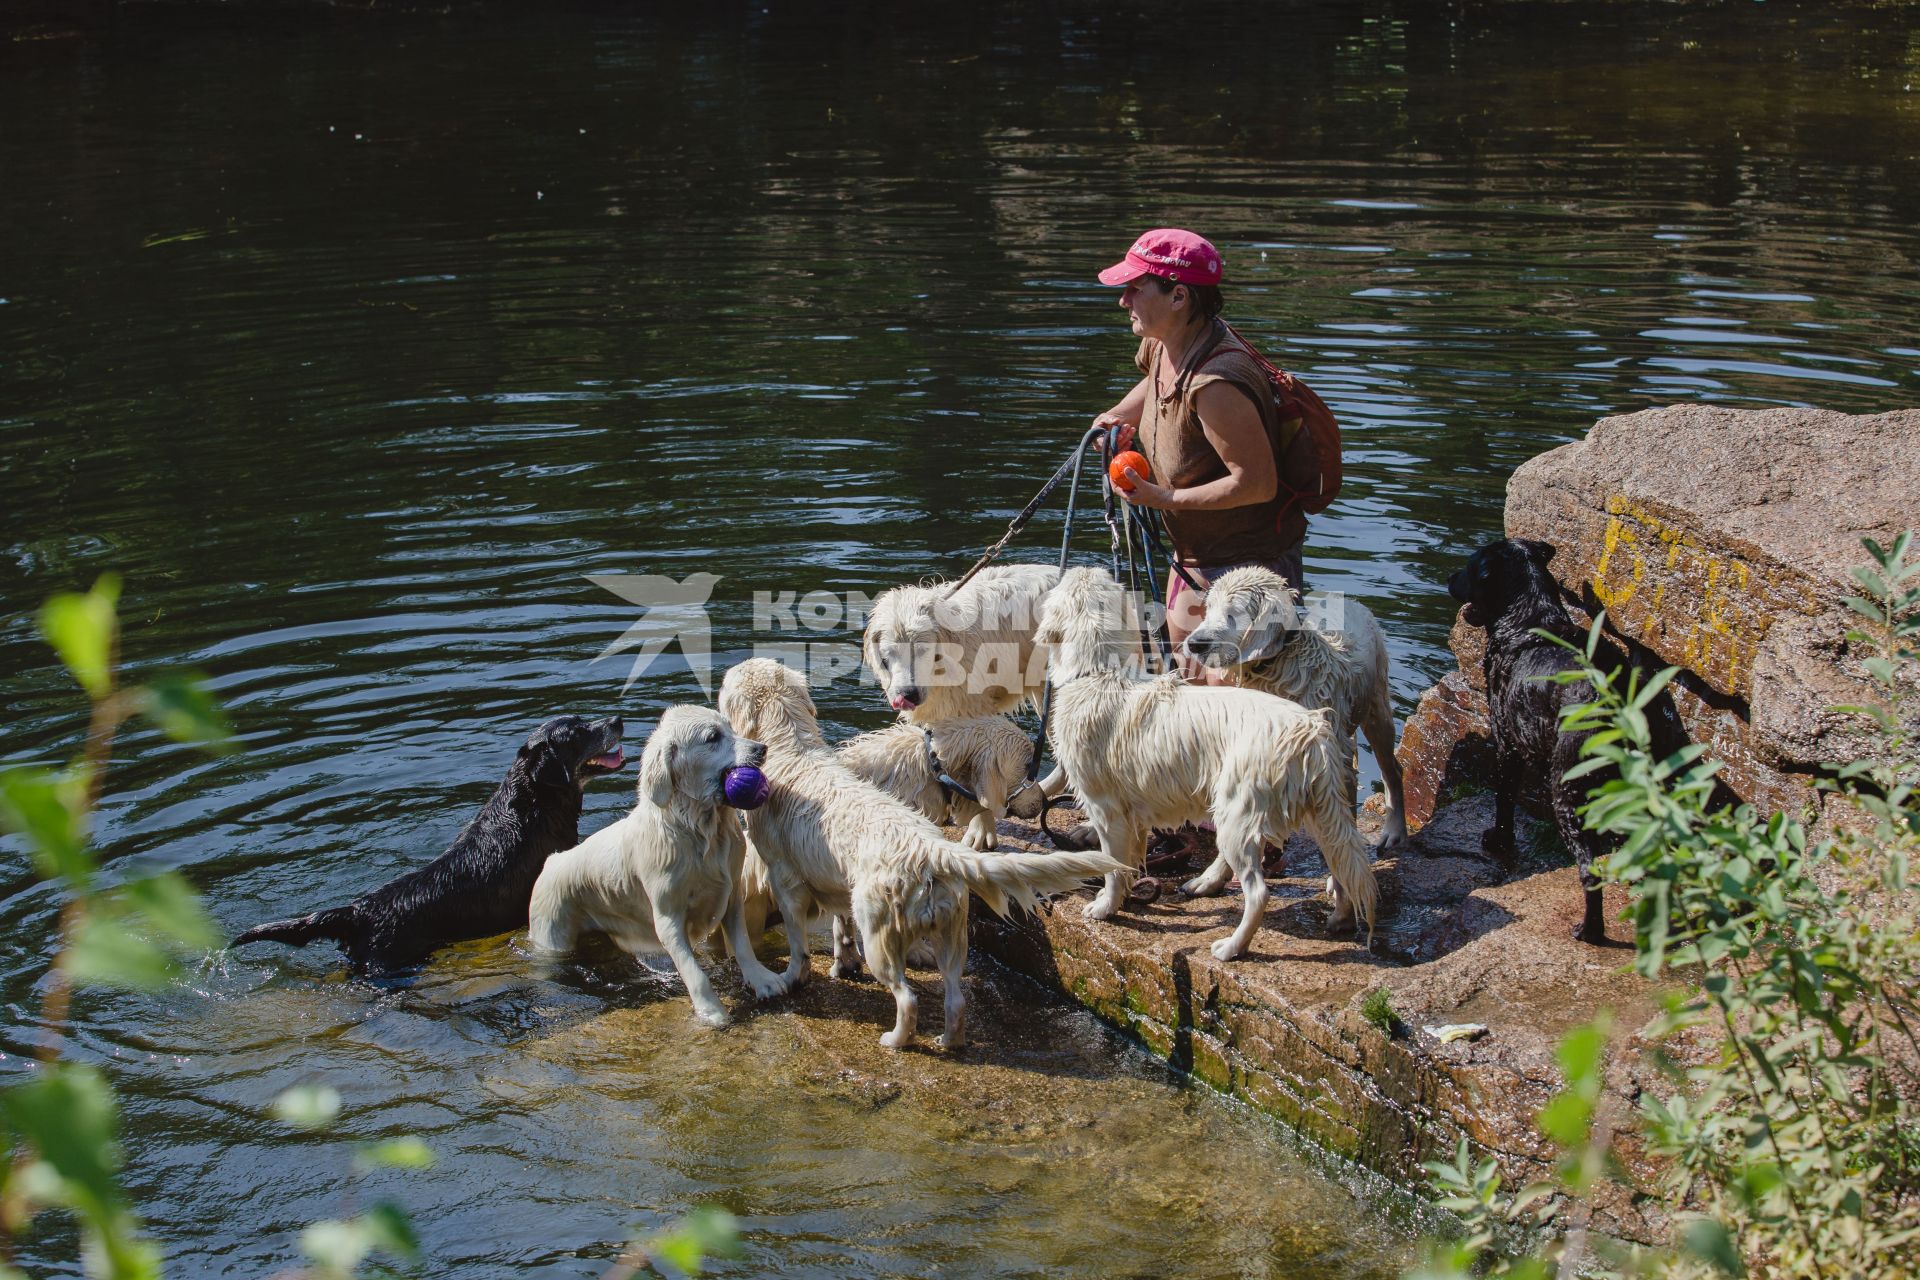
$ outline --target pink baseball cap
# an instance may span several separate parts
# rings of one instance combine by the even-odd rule
[[[1194,285],[1218,285],[1222,278],[1222,265],[1219,253],[1208,240],[1190,231],[1174,228],[1159,228],[1143,233],[1127,252],[1122,261],[1100,272],[1098,278],[1104,285],[1121,286],[1143,275],[1151,274]]]

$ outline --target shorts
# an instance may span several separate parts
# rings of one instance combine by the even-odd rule
[[[1182,566],[1205,587],[1233,569],[1252,566],[1264,567],[1286,578],[1297,593],[1304,592],[1303,543],[1274,559],[1243,560],[1214,566]],[[1205,600],[1204,592],[1194,594],[1178,574],[1170,571],[1166,596],[1166,605],[1170,625],[1176,620],[1182,621],[1181,632],[1189,632],[1199,623]],[[1177,612],[1179,599],[1183,592],[1193,597],[1184,607],[1195,612],[1190,619]]]

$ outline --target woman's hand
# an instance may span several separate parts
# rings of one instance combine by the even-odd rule
[[[1136,430],[1136,425],[1112,411],[1107,411],[1093,418],[1092,426],[1097,429],[1102,429],[1108,432],[1112,441],[1111,451],[1116,453],[1130,447]]]
[[[1175,505],[1175,490],[1162,486],[1147,479],[1131,467],[1126,467],[1123,474],[1133,483],[1133,490],[1115,489],[1130,505],[1156,509],[1168,509]]]

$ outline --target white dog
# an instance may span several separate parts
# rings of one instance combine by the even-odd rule
[[[1256,565],[1233,570],[1211,584],[1206,593],[1206,616],[1184,642],[1184,651],[1212,668],[1226,670],[1236,685],[1287,698],[1310,709],[1326,708],[1333,713],[1336,728],[1352,752],[1356,727],[1364,731],[1385,783],[1388,807],[1383,848],[1402,844],[1407,837],[1402,773],[1394,753],[1396,741],[1389,680],[1389,656],[1379,628],[1371,612],[1354,600],[1343,600],[1336,627],[1322,630],[1305,625],[1295,606],[1293,593],[1285,577]]]
[[[945,583],[899,586],[874,600],[863,636],[862,656],[892,708],[908,723],[923,725],[1006,712],[1027,701],[1037,704],[1044,689],[1044,669],[1035,659],[1034,633],[1047,594],[1059,579],[1058,568],[1046,565],[989,566],[957,591]],[[1013,798],[1012,811],[1021,818],[1039,817],[1042,796],[1021,787]],[[1066,787],[1066,773],[1056,768],[1039,786],[1045,797],[1058,796]]]
[[[1233,935],[1213,943],[1214,956],[1227,961],[1246,952],[1269,896],[1260,866],[1263,839],[1279,844],[1295,829],[1303,829],[1320,845],[1335,879],[1334,925],[1364,922],[1371,931],[1377,894],[1366,845],[1355,826],[1350,804],[1354,786],[1350,761],[1327,711],[1310,711],[1286,700],[1242,688],[1189,686],[1175,673],[1153,678],[1142,671],[1138,628],[1121,587],[1101,569],[1073,569],[1049,596],[1038,637],[1050,649],[1049,678],[1055,687],[1051,739],[1106,850],[1129,869],[1112,874],[1086,914],[1100,920],[1114,914],[1144,856],[1147,831],[1213,818],[1223,859],[1182,889],[1195,896],[1220,892],[1230,871],[1240,877],[1245,892],[1243,917]]]
[[[765,868],[773,897],[788,925],[789,962],[781,983],[791,987],[808,975],[804,929],[791,922],[851,914],[872,974],[895,995],[897,1021],[881,1042],[894,1049],[911,1042],[918,1004],[904,972],[907,951],[919,939],[933,942],[943,982],[946,1025],[940,1044],[953,1048],[965,1043],[963,988],[969,890],[1002,916],[1016,904],[1033,910],[1041,894],[1068,891],[1089,877],[1119,873],[1120,867],[1103,854],[977,854],[944,838],[930,820],[851,772],[825,743],[803,677],[771,660],[754,658],[727,671],[718,702],[738,732],[768,743],[765,771],[773,784],[767,804],[747,814],[749,834]],[[836,970],[850,943],[835,931]]]
[[[712,1025],[725,1025],[728,1016],[693,951],[689,940],[708,936],[723,919],[735,956],[752,956],[735,894],[747,846],[737,815],[725,805],[722,789],[725,772],[736,765],[761,765],[767,753],[764,745],[736,735],[725,717],[704,707],[669,707],[648,740],[639,767],[636,805],[628,814],[571,849],[550,856],[534,886],[530,906],[530,940],[536,949],[549,952],[569,951],[583,931],[602,930],[630,954],[666,952],[686,985],[698,1017]]]
[[[965,824],[962,842],[975,850],[988,851],[997,847],[997,820],[1008,812],[1008,799],[1023,787],[1033,746],[1026,735],[1006,716],[988,715],[921,725],[903,723],[845,740],[836,748],[842,761],[856,774],[909,805],[935,823]],[[935,761],[947,775],[975,794],[977,802],[941,783]]]

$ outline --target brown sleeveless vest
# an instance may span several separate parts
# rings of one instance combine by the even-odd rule
[[[1285,455],[1288,440],[1279,421],[1267,374],[1242,344],[1222,327],[1222,336],[1198,369],[1179,381],[1157,340],[1143,338],[1135,362],[1148,378],[1148,394],[1135,445],[1147,456],[1155,482],[1171,488],[1189,488],[1226,476],[1227,467],[1207,439],[1193,404],[1199,388],[1225,380],[1255,404],[1277,460]],[[1266,502],[1213,511],[1161,511],[1177,556],[1185,565],[1213,567],[1274,559],[1302,544],[1307,518],[1296,503],[1288,506],[1285,487]],[[1158,392],[1163,377],[1173,392],[1163,399]]]

